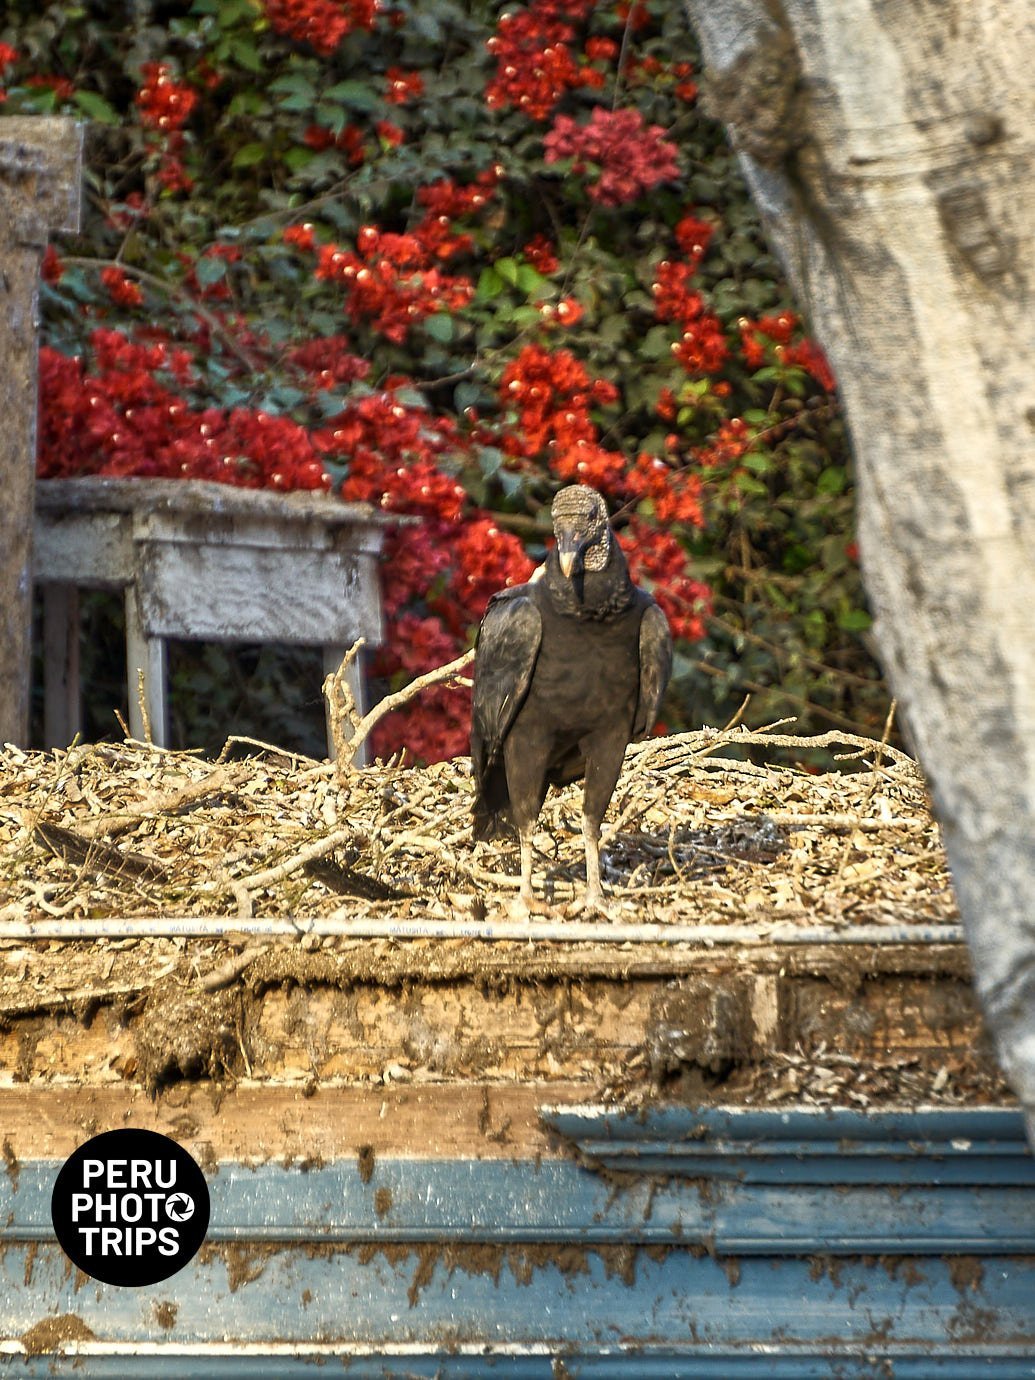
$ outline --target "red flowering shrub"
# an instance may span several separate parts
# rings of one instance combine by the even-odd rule
[[[264,6],[270,25],[276,32],[300,43],[307,44],[323,57],[329,57],[353,29],[370,30],[374,27],[377,11],[377,0],[265,0]]]
[[[465,649],[491,593],[525,578],[547,549],[549,501],[563,482],[589,482],[607,494],[635,575],[654,588],[680,639],[668,726],[724,716],[752,688],[760,717],[778,717],[788,695],[802,716],[882,724],[884,701],[853,634],[867,622],[850,547],[850,487],[828,365],[791,308],[721,134],[699,114],[685,22],[674,4],[532,0],[497,15],[467,1],[396,7],[391,0],[201,0],[165,7],[166,26],[129,27],[103,8],[11,0],[0,23],[3,113],[74,111],[98,125],[86,227],[74,251],[48,252],[43,266],[40,473],[203,477],[248,487],[323,489],[417,521],[389,532],[382,575],[389,637],[373,659],[374,677],[392,687]],[[376,750],[431,758],[466,749],[466,697],[440,687],[382,725]]]
[[[193,88],[176,82],[171,75],[169,65],[153,62],[144,64],[142,71],[143,83],[135,98],[142,125],[167,132],[181,129],[188,119],[198,100],[198,94]]]
[[[596,106],[586,126],[579,126],[570,116],[558,115],[549,134],[544,138],[545,162],[551,163],[570,158],[573,173],[583,173],[589,164],[597,166],[598,174],[588,187],[589,197],[605,206],[619,206],[635,202],[643,194],[661,183],[679,177],[678,149],[664,137],[665,131],[658,125],[647,126],[641,113],[633,108],[611,111]]]

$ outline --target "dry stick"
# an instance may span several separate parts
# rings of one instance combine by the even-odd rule
[[[737,745],[777,746],[807,749],[834,746],[841,744],[858,747],[870,753],[882,747],[876,739],[834,729],[819,735],[792,735],[748,730],[741,727],[724,737],[721,731],[710,729],[688,732],[631,746],[628,752],[634,756],[658,743],[665,744],[666,751],[683,750],[690,752],[696,757],[702,755],[702,750],[712,751],[716,746]],[[882,754],[898,764],[916,768],[916,761],[903,752],[885,742],[882,748]],[[793,722],[793,720],[781,720],[776,723]]]
[[[247,768],[234,770],[218,766],[201,780],[189,783],[178,790],[155,794],[115,812],[85,821],[79,826],[79,831],[84,837],[93,838],[103,834],[109,837],[127,831],[137,820],[157,815],[174,814],[186,806],[233,788],[237,781],[244,781],[250,774]]]
[[[266,953],[269,945],[250,946],[217,968],[200,978],[199,985],[205,992],[214,992],[231,984],[255,961]]]
[[[152,729],[145,694],[145,675],[143,669],[137,669],[137,696],[144,733],[144,740],[147,746],[153,746],[153,740]]]
[[[328,706],[328,713],[335,753],[336,774],[340,785],[344,775],[353,762],[357,744],[356,736],[361,724],[361,718],[351,689],[345,675],[365,646],[365,638],[360,637],[347,651],[340,666],[326,677],[322,687]]]
[[[282,879],[301,869],[308,862],[325,856],[341,846],[352,842],[355,837],[353,828],[344,828],[316,840],[274,867],[241,879],[230,880],[230,887],[238,903],[239,915],[247,918],[251,913],[251,893]]]
[[[326,766],[307,754],[299,753],[265,741],[242,735],[231,735],[227,739],[216,760],[218,764],[225,761],[230,750],[234,745],[252,747],[275,756],[286,758],[295,763],[310,763],[310,769],[317,767],[322,771]]]
[[[859,809],[865,811],[876,790],[882,766],[883,753],[887,748],[897,706],[897,700],[893,699],[886,717],[881,740],[874,761],[873,777]],[[841,889],[845,884],[843,879],[849,856],[854,847],[850,837],[843,842],[837,871],[832,881],[823,891],[823,897]]]
[[[332,733],[339,762],[342,766],[341,779],[351,766],[358,749],[381,719],[408,702],[429,687],[458,677],[458,673],[474,659],[475,652],[473,648],[458,658],[420,676],[399,691],[385,697],[361,718],[357,718],[353,698],[344,680],[344,669],[364,644],[362,638],[348,652],[340,668],[323,683],[330,706]],[[345,716],[354,727],[352,737],[345,736],[342,721]]]

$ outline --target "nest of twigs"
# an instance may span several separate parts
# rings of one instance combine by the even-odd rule
[[[0,920],[147,916],[414,917],[489,917],[506,910],[517,889],[517,843],[473,844],[470,836],[471,766],[466,758],[417,769],[394,763],[356,768],[294,756],[267,745],[232,738],[216,762],[132,740],[45,752],[0,752]],[[631,748],[604,829],[604,881],[611,894],[614,922],[798,924],[952,924],[959,920],[921,774],[909,758],[887,746],[834,733],[818,738],[730,729],[659,738]],[[549,795],[537,831],[536,887],[545,908],[563,918],[583,889],[580,786]],[[841,768],[821,774],[731,758],[730,751],[819,747],[841,748]]]

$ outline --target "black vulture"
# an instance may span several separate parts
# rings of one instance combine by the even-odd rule
[[[600,879],[599,846],[601,822],[613,794],[628,742],[649,735],[656,721],[671,670],[672,640],[667,618],[649,593],[632,583],[623,551],[611,531],[604,499],[589,486],[573,485],[558,491],[551,508],[556,545],[530,583],[501,591],[491,599],[479,628],[474,677],[471,747],[474,780],[473,831],[475,839],[491,839],[515,826],[520,840],[520,908],[527,915],[532,905],[532,834],[549,785],[563,786],[584,777],[583,821],[586,861],[586,909],[606,910]]]

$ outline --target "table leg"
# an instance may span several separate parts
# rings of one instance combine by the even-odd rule
[[[79,597],[77,588],[70,584],[45,583],[43,587],[44,731],[45,745],[49,747],[66,747],[81,731],[79,648]]]
[[[136,588],[132,584],[127,587],[125,600],[126,614],[127,672],[130,732],[135,739],[144,740],[148,734],[144,716],[149,721],[151,739],[157,746],[168,747],[169,737],[166,678],[166,647],[163,639],[146,635],[143,627]],[[143,692],[141,697],[139,679],[143,673]]]

